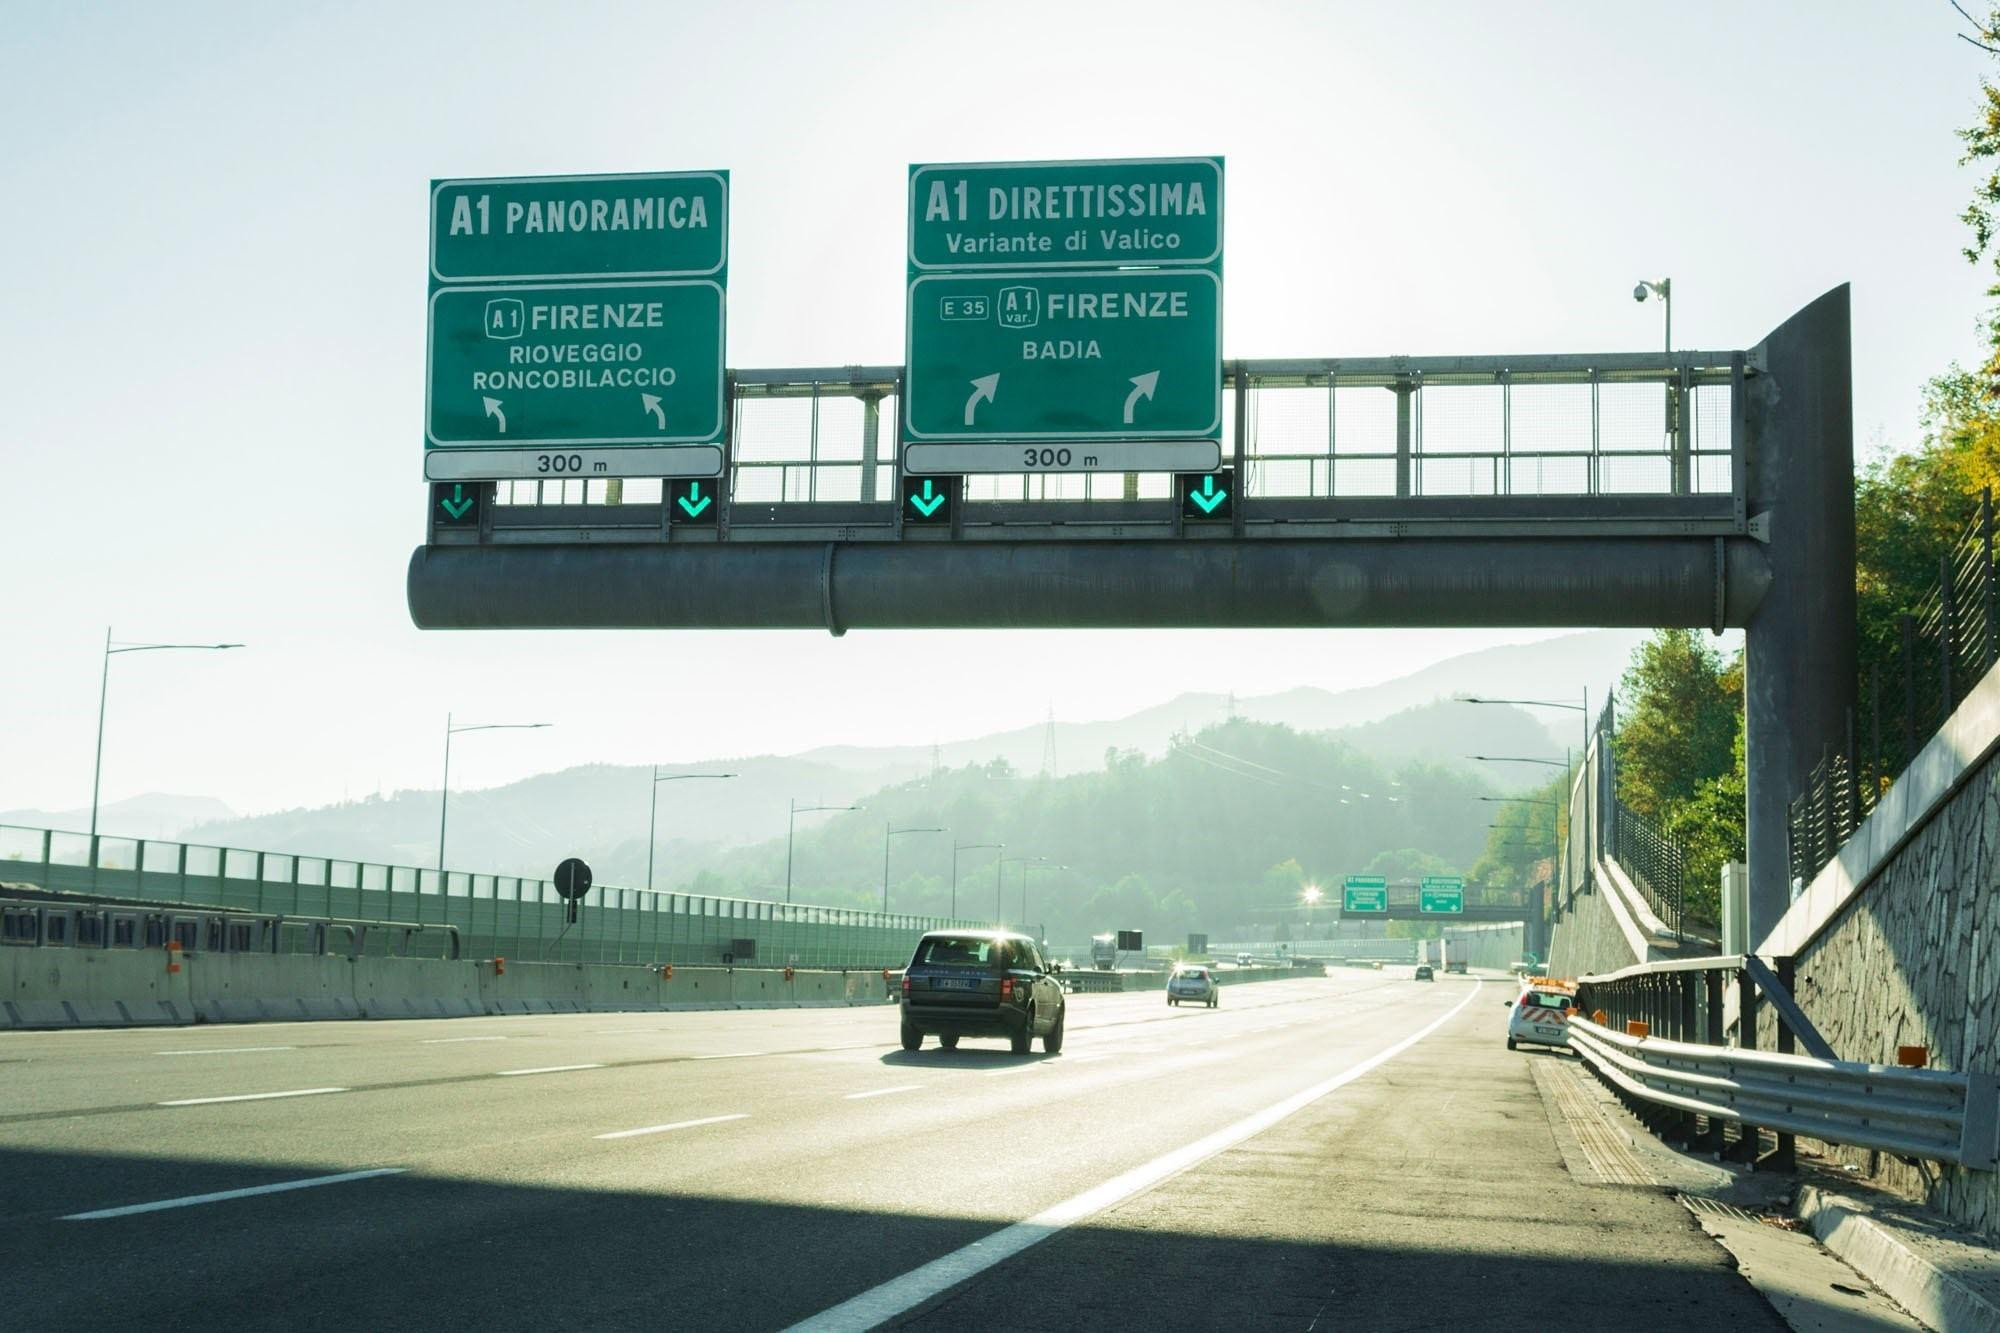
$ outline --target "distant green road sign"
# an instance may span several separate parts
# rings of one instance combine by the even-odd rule
[[[913,271],[959,271],[1002,268],[1113,268],[1126,265],[1219,265],[1222,251],[1223,164],[1218,157],[1119,160],[917,165],[910,170],[909,257]]]
[[[905,423],[913,441],[1065,441],[1218,438],[1222,427],[1220,278],[1199,269],[1085,273],[1028,271],[996,275],[919,275],[909,286]]]
[[[1460,914],[1464,911],[1463,896],[1464,883],[1462,877],[1424,877],[1420,884],[1419,895],[1420,913]]]
[[[434,283],[720,276],[727,264],[728,178],[726,171],[651,174],[437,180],[432,182],[430,264]]]
[[[723,436],[724,292],[718,282],[644,282],[438,286],[431,295],[426,447],[433,450],[467,446],[520,449],[585,445],[628,446],[713,443]]]
[[[1388,909],[1388,892],[1385,878],[1377,876],[1346,876],[1343,885],[1343,904],[1342,909],[1344,913],[1386,913]]]

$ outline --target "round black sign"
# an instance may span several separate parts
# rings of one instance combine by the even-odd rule
[[[571,857],[563,861],[556,869],[553,879],[557,891],[565,900],[580,900],[591,888],[593,880],[591,868],[579,858]]]

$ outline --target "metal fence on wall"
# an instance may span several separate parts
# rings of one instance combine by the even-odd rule
[[[592,888],[573,925],[567,923],[567,906],[548,880],[436,870],[268,852],[0,825],[0,880],[53,890],[265,913],[451,925],[459,931],[468,955],[554,961],[714,964],[724,961],[823,968],[900,967],[922,931],[981,922],[605,886]]]
[[[1865,656],[1857,674],[1857,704],[1848,708],[1843,735],[1823,745],[1821,757],[1789,808],[1789,863],[1795,893],[1825,866],[1965,696],[2000,658],[2000,622],[1996,622],[1996,596],[2000,596],[2000,573],[1995,567],[1993,502],[1990,488],[1982,492],[1976,513],[1940,561],[1937,581],[1911,611],[1898,616],[1894,635]]]

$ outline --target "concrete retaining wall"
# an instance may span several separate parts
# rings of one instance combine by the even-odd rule
[[[2000,934],[2000,759],[1993,751],[2000,734],[2000,677],[1989,673],[1833,861],[1817,876],[1758,950],[1797,958],[1796,999],[1839,1058],[1895,1065],[1898,1045],[1925,1045],[1933,1067],[1957,1071],[2000,1071],[2000,966],[1991,955]],[[1992,1240],[2000,1240],[2000,1174],[1927,1163],[1920,1169],[1865,1150],[1816,1145],[1830,1155],[1894,1186],[1915,1191],[1954,1222]],[[1760,1008],[1759,1045],[1772,1049],[1776,1023],[1766,1005]]]
[[[1634,964],[1641,960],[1632,943],[1633,924],[1621,919],[1623,905],[1602,885],[1586,881],[1562,906],[1562,915],[1553,927],[1548,967],[1554,976],[1573,977],[1611,972]]]
[[[299,957],[251,953],[229,954],[186,954],[182,964],[195,1014],[200,1022],[225,1022],[360,1018],[361,1008],[356,996],[355,963],[344,957]]]

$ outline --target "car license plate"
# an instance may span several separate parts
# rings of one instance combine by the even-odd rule
[[[932,981],[932,988],[937,989],[977,991],[979,983],[976,979],[964,978],[939,978]]]
[[[1536,1030],[1538,1034],[1546,1036],[1562,1036],[1564,1031],[1560,1028],[1541,1026],[1537,1026]]]

